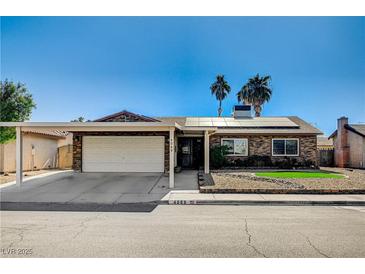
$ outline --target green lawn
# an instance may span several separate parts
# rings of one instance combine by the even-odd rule
[[[284,178],[342,178],[345,176],[343,175],[338,173],[334,173],[323,171],[276,171],[272,172],[259,172],[255,173],[256,176],[263,177]]]

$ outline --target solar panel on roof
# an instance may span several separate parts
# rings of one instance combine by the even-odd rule
[[[185,126],[190,127],[210,127],[208,126],[217,127],[255,127],[253,128],[262,127],[298,127],[298,125],[289,119],[285,117],[257,117],[245,119],[236,119],[232,117],[187,117],[186,120]]]
[[[213,123],[210,121],[199,121],[198,125],[202,127],[211,126],[209,127],[213,126]]]
[[[234,108],[234,110],[243,111],[247,111],[251,110],[251,105],[235,105]]]

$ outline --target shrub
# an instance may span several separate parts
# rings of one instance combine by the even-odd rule
[[[317,167],[315,163],[316,162],[314,162],[311,160],[306,160],[303,162],[303,166],[306,167],[310,168],[314,167],[315,168]]]
[[[225,156],[226,155],[228,154],[228,147],[226,146],[222,146],[216,145],[218,146],[213,146],[210,150],[210,165],[214,168],[222,168],[222,167],[227,165],[228,163],[228,162]]]
[[[245,160],[239,159],[235,159],[234,162],[234,166],[239,167],[246,167],[247,165],[247,161]]]
[[[272,162],[270,157],[269,156],[265,156],[253,155],[251,156],[249,156],[246,161],[246,166],[251,167],[268,167],[272,166]]]
[[[280,159],[274,162],[273,166],[283,169],[288,169],[295,168],[301,166],[301,163],[298,162],[297,159],[293,158],[285,157],[282,159]]]

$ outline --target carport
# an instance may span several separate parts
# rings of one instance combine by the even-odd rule
[[[168,137],[168,159],[163,159],[164,163],[168,161],[169,187],[174,188],[175,146],[175,131],[181,129],[181,126],[176,123],[152,122],[85,122],[86,123],[78,122],[1,122],[0,126],[5,127],[16,127],[16,184],[20,186],[23,180],[22,169],[23,165],[22,161],[23,157],[23,145],[22,138],[23,132],[31,130],[62,131],[83,133],[85,136],[92,132],[97,132],[101,134],[107,132],[111,134],[119,135],[123,134],[128,136],[128,132],[138,133],[138,132],[147,134],[153,132],[155,133],[162,132]],[[147,140],[153,144],[144,146],[149,149],[150,163],[156,160],[153,155],[161,146],[165,147],[165,142],[162,144],[159,140],[153,141],[158,138],[148,138],[135,142],[139,138],[135,136],[128,138],[121,136],[113,141],[110,137],[108,143],[103,138],[85,138],[87,145],[91,148],[87,150],[88,155],[82,155],[89,158],[89,162],[85,171],[92,170],[99,171],[90,164],[94,161],[93,153],[97,155],[98,151],[92,151],[101,146],[100,140],[103,140],[103,145],[112,145],[116,144],[116,150],[125,151],[129,143],[136,144],[142,144]],[[130,169],[144,172],[143,167],[138,168],[138,161]],[[114,150],[114,146],[108,151],[107,149],[105,153],[109,153]],[[133,153],[124,155],[129,159]],[[113,172],[113,169],[110,170],[106,169],[105,172]],[[151,164],[153,169],[159,169]],[[146,158],[146,154],[139,158]],[[153,142],[157,143],[154,146]],[[105,169],[105,166],[100,167]]]

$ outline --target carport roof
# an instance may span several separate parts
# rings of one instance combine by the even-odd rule
[[[0,126],[5,127],[21,127],[23,131],[28,131],[36,128],[44,130],[59,130],[71,132],[82,131],[120,131],[121,129],[125,130],[144,131],[157,131],[168,130],[171,128],[176,128],[180,129],[182,127],[174,122],[109,122],[1,122]]]

